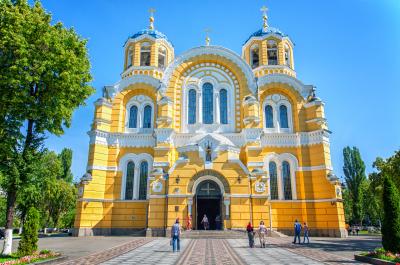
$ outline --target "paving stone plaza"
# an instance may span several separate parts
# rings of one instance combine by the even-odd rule
[[[249,248],[246,237],[237,238],[211,238],[207,237],[191,238],[181,238],[181,252],[172,252],[169,238],[118,237],[56,238],[41,238],[39,242],[39,248],[49,248],[63,253],[64,259],[52,264],[74,265],[79,264],[105,264],[109,265],[136,264],[144,265],[149,264],[165,265],[170,264],[186,264],[190,265],[201,264],[294,264],[362,264],[353,259],[354,254],[369,249],[380,246],[381,239],[378,237],[361,236],[345,238],[312,238],[311,244],[293,245],[291,237],[268,237],[266,248],[262,248],[256,239],[256,248]]]

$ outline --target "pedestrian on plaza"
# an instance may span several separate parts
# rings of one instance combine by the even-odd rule
[[[192,216],[193,215],[189,214],[187,219],[186,228],[188,231],[192,230]]]
[[[261,248],[265,248],[265,235],[267,230],[265,225],[264,222],[265,221],[260,221],[259,229],[258,234],[259,232],[259,236]]]
[[[355,231],[356,229],[356,234],[358,237],[360,229],[360,226],[357,225]]]
[[[207,230],[209,227],[209,221],[205,213],[201,222],[203,224],[204,230]]]
[[[179,222],[179,218],[177,218],[173,226],[172,225],[171,234],[171,243],[173,248],[173,252],[177,251],[178,253],[180,250],[180,242],[181,228]]]
[[[216,226],[216,230],[220,230],[221,228],[221,216],[219,215],[217,215],[215,219]]]
[[[253,248],[254,246],[254,235],[255,235],[253,226],[252,226],[251,222],[249,222],[246,229],[248,235],[249,243],[250,248]]]
[[[293,244],[297,243],[296,242],[296,238],[298,238],[299,244],[301,244],[300,235],[302,228],[301,224],[299,223],[297,219],[296,218],[294,225],[294,239]]]
[[[304,244],[306,239],[307,239],[307,243],[309,243],[309,228],[306,222],[304,222],[303,231],[304,229],[304,235],[303,244]]]

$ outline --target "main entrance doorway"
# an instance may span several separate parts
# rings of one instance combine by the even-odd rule
[[[204,229],[203,225],[201,222],[205,214],[209,221],[209,230],[218,230],[222,228],[223,221],[221,211],[221,191],[218,185],[214,181],[210,180],[205,180],[198,185],[196,192],[196,228],[199,230]]]

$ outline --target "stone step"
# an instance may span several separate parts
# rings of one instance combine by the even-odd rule
[[[202,238],[225,239],[227,239],[247,238],[247,233],[243,230],[223,230],[225,231],[217,230],[193,230],[189,231],[184,231],[181,236],[183,238],[193,238],[191,239],[197,238],[195,239]],[[278,232],[274,231],[271,232],[273,233],[268,232],[267,236],[272,237],[283,237],[284,235]]]

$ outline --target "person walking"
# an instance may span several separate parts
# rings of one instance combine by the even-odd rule
[[[301,244],[300,237],[300,235],[302,227],[300,223],[299,223],[297,219],[296,218],[294,225],[294,235],[295,233],[293,244],[297,243],[296,242],[296,238],[298,238],[299,244]]]
[[[221,216],[219,215],[217,215],[215,219],[216,229],[216,230],[220,230],[221,228]]]
[[[259,236],[261,248],[265,248],[265,241],[266,227],[263,221],[260,221],[259,229],[258,233],[259,231]]]
[[[178,217],[172,227],[171,232],[171,241],[173,249],[173,252],[180,251],[180,242],[181,228],[179,223],[179,219]]]
[[[306,222],[304,222],[303,231],[304,229],[304,235],[303,244],[304,244],[306,239],[307,239],[307,243],[309,243],[309,230],[308,226]]]
[[[254,229],[251,223],[252,222],[249,222],[246,229],[248,235],[249,243],[250,248],[253,248],[254,246]]]
[[[209,226],[209,222],[207,217],[205,213],[201,222],[203,224],[204,230],[207,230]]]
[[[187,218],[186,229],[189,231],[193,230],[192,229],[192,216],[190,213]]]

